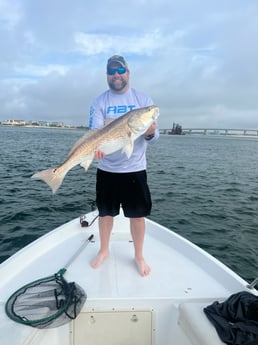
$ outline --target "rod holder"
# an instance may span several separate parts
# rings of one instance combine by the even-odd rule
[[[252,289],[255,287],[258,282],[258,276],[257,278],[253,280],[250,284],[247,285],[247,288]]]

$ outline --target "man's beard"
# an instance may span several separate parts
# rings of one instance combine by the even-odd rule
[[[108,82],[110,89],[111,89],[115,91],[120,91],[124,89],[127,84],[128,83],[124,80],[121,80],[121,84],[120,82],[118,86],[115,82],[116,81],[111,80],[113,81],[109,81],[109,84]]]

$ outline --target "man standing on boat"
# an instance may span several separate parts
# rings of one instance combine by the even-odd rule
[[[159,131],[155,122],[146,132],[135,141],[133,153],[129,159],[121,150],[106,156],[101,151],[97,151],[94,159],[99,160],[97,173],[96,186],[96,201],[99,212],[100,249],[97,255],[90,264],[94,268],[99,268],[103,262],[109,255],[109,243],[113,225],[113,217],[119,214],[121,204],[125,216],[130,218],[130,229],[134,244],[135,254],[135,261],[139,271],[142,276],[148,275],[151,270],[149,266],[146,262],[143,255],[143,248],[145,232],[145,222],[144,218],[150,214],[152,205],[150,191],[147,183],[146,166],[146,151],[148,142],[151,144],[156,142],[159,136]],[[151,105],[153,105],[152,99],[143,93],[131,88],[129,84],[130,72],[127,63],[123,57],[118,55],[111,56],[107,63],[107,81],[109,89],[96,98],[91,105],[89,127],[91,129],[98,129],[104,126],[108,121],[119,117],[131,110]]]

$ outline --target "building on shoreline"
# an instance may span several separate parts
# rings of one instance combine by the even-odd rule
[[[75,128],[73,129],[82,128],[87,128],[83,126],[65,124],[64,122],[60,121],[61,122],[55,121],[30,121],[22,120],[8,119],[1,122],[0,121],[0,125],[5,126],[17,126],[32,127],[51,128]]]
[[[17,126],[25,126],[27,122],[24,120],[17,120],[13,119],[9,119],[7,120],[6,120],[1,123],[0,124],[4,125]]]

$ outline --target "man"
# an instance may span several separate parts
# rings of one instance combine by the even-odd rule
[[[135,261],[139,271],[142,276],[148,275],[151,270],[143,256],[143,247],[145,231],[145,222],[144,217],[150,214],[152,203],[149,188],[147,184],[146,165],[146,153],[147,143],[154,143],[160,136],[155,122],[145,133],[135,141],[133,153],[129,159],[121,150],[105,156],[103,152],[97,151],[94,159],[99,160],[97,173],[96,190],[96,201],[99,212],[100,249],[97,255],[93,260],[91,264],[93,268],[99,268],[103,262],[109,255],[109,243],[113,225],[113,217],[119,214],[121,204],[125,216],[130,218],[130,230],[134,244],[135,254]],[[146,95],[130,87],[129,83],[130,73],[128,65],[123,57],[118,55],[114,55],[107,61],[107,81],[109,89],[96,98],[91,105],[89,127],[91,129],[98,129],[104,126],[108,120],[117,118],[129,111],[134,109],[152,105],[153,101]]]

